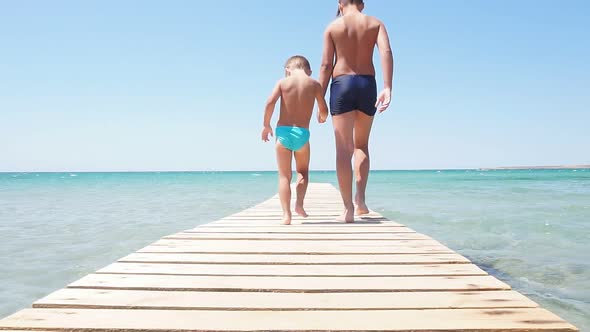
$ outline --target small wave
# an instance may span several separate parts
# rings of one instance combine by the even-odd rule
[[[70,177],[76,177],[79,175],[75,174],[69,174]]]
[[[261,176],[263,175],[258,173],[254,173],[250,175],[253,176],[257,176],[255,177]]]

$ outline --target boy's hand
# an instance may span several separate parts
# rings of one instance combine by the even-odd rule
[[[265,126],[262,131],[261,137],[264,142],[268,142],[270,139],[269,140],[269,135],[272,137],[274,137],[273,131],[271,127],[269,126]]]
[[[321,124],[326,122],[328,117],[328,113],[327,111],[321,112],[323,111],[319,111],[318,114],[318,122]]]
[[[391,97],[392,93],[390,88],[384,88],[378,97],[375,107],[377,107],[378,112],[381,113],[386,110],[389,106],[391,101]]]

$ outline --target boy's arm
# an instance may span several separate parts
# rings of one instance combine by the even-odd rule
[[[330,27],[328,27],[324,34],[323,48],[323,52],[319,77],[319,82],[322,87],[322,93],[325,97],[332,72],[333,72],[335,51],[334,43],[332,39],[330,31]]]
[[[328,108],[324,95],[324,90],[321,84],[318,83],[316,91],[316,98],[318,105],[318,122],[320,123],[324,123],[327,121],[328,115]]]
[[[380,25],[377,42],[377,47],[378,47],[381,59],[383,74],[384,84],[384,88],[392,89],[393,74],[393,70],[394,64],[393,55],[388,34],[385,26],[382,22]]]
[[[269,141],[268,135],[273,136],[272,128],[270,124],[276,103],[281,96],[281,80],[275,86],[271,94],[268,98],[265,105],[265,110],[264,115],[262,136],[262,140],[266,142]]]
[[[381,21],[377,41],[377,46],[379,50],[381,60],[384,83],[384,89],[379,96],[376,106],[378,107],[378,111],[381,112],[388,108],[391,101],[394,62],[388,34],[385,26]]]

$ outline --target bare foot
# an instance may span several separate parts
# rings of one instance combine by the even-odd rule
[[[345,209],[343,213],[340,217],[336,218],[337,221],[349,223],[353,223],[354,221],[354,208],[350,209]]]
[[[370,213],[370,211],[367,206],[364,202],[357,202],[356,211],[356,215],[365,215]]]
[[[296,207],[295,208],[295,212],[300,216],[306,218],[308,217],[308,215],[304,209],[303,206],[298,206]]]
[[[292,218],[291,213],[284,213],[282,221],[283,226],[284,225],[289,225],[291,224],[291,220]]]

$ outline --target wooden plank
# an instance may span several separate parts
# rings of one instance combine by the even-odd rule
[[[370,233],[326,234],[318,234],[310,233],[306,234],[294,233],[271,233],[267,234],[263,233],[204,233],[205,232],[197,233],[183,232],[164,237],[163,239],[179,239],[200,241],[207,240],[293,240],[302,240],[304,239],[309,241],[316,240],[338,241],[345,240],[418,240],[433,239],[425,235],[417,233],[386,233],[374,234]]]
[[[120,262],[157,263],[193,263],[198,264],[202,263],[213,264],[249,264],[262,265],[266,264],[295,265],[331,265],[352,264],[359,265],[359,268],[363,268],[368,265],[377,264],[460,264],[471,263],[468,259],[456,253],[432,254],[414,254],[406,255],[402,254],[382,255],[373,255],[369,254],[361,255],[311,255],[303,254],[295,255],[273,254],[257,255],[259,254],[189,254],[167,253],[133,253],[119,260]]]
[[[267,213],[238,214],[222,218],[221,220],[262,220],[266,219],[269,220],[273,220],[282,218],[282,213],[271,213],[269,212]],[[333,221],[340,215],[337,213],[325,213],[321,214],[311,215],[305,218],[297,215],[292,215],[293,219],[318,220]]]
[[[228,216],[221,219],[221,220],[244,219],[257,219],[266,218],[271,219],[282,218],[283,215],[282,212],[259,212],[253,213],[241,213]],[[341,212],[336,212],[328,213],[324,212],[320,213],[312,214],[311,210],[308,217],[303,217],[293,214],[293,218],[297,219],[316,220],[324,220],[332,222],[338,222],[334,219],[339,216],[340,216]],[[355,222],[373,222],[386,223],[390,224],[395,222],[394,221],[388,220],[380,216],[371,217],[365,216],[355,216]]]
[[[260,211],[249,213],[240,213],[224,217],[221,219],[252,218],[279,218],[283,216],[283,213],[279,211],[270,212],[264,212]],[[320,212],[318,209],[314,215],[313,210],[308,211],[309,216],[305,218],[309,220],[320,219],[325,219],[333,222],[337,222],[334,218],[339,216],[341,213],[341,211],[333,211],[329,212],[324,210]],[[392,220],[386,219],[379,215],[376,214],[372,216],[368,215],[359,216],[355,216],[355,221],[361,222],[366,221],[364,222],[374,221],[372,222],[394,223]],[[293,218],[304,218],[299,215],[293,214]]]
[[[137,251],[141,253],[212,253],[235,254],[300,254],[330,255],[351,254],[371,254],[375,255],[382,254],[417,254],[440,253],[452,253],[453,251],[443,246],[428,246],[412,248],[401,246],[393,246],[378,248],[365,248],[361,247],[353,248],[340,248],[336,247],[330,248],[309,248],[292,246],[290,247],[273,247],[269,246],[263,247],[248,247],[246,246],[242,247],[234,246],[230,247],[202,246],[197,247],[190,245],[151,245]]]
[[[92,274],[72,283],[68,287],[75,288],[150,290],[199,291],[249,291],[272,292],[380,292],[403,291],[456,291],[509,290],[510,286],[490,276],[406,277],[278,277],[210,276],[147,275]]]
[[[316,276],[320,277],[329,276],[335,277],[373,276],[391,277],[400,276],[478,276],[488,274],[473,264],[442,264],[420,265],[368,265],[361,268],[357,265],[313,265],[309,266],[299,265],[263,265],[217,264],[191,264],[115,263],[101,269],[96,273],[124,274],[184,275],[207,276],[287,276],[295,277],[302,276]]]
[[[282,224],[282,219],[278,217],[274,219],[262,219],[240,220],[220,220],[206,224],[210,227],[278,227],[285,227]],[[322,220],[317,220],[313,221],[305,219],[301,219],[293,218],[290,227],[295,228],[309,227],[324,228],[329,228],[340,229],[337,227],[331,227],[330,221]],[[404,227],[400,224],[389,224],[393,227]],[[371,226],[371,224],[363,224],[366,226]],[[382,226],[386,224],[378,224]]]
[[[199,292],[151,291],[77,289],[62,289],[34,303],[34,308],[92,308],[193,310],[375,310],[477,308],[533,308],[539,305],[515,291],[453,292],[340,293],[270,293],[248,292]]]
[[[247,228],[246,232],[259,232],[262,230],[269,230],[274,232],[287,233],[297,233],[297,232],[312,233],[375,233],[379,232],[384,233],[392,232],[415,233],[413,230],[408,228],[399,226],[386,229],[385,228],[379,229],[352,228],[354,229],[335,227],[318,227],[313,223],[306,221],[292,220],[292,223],[288,229],[283,229],[282,221],[275,220],[273,221],[263,221],[258,220],[254,221],[243,221],[221,222],[215,222],[207,224],[207,228],[214,229]]]
[[[257,217],[249,219],[245,218],[233,219],[225,219],[212,222],[207,225],[215,226],[219,225],[252,226],[282,226],[282,217]],[[324,226],[329,225],[334,222],[333,219],[317,219],[301,218],[293,217],[291,227],[304,225],[305,226]],[[370,226],[370,225],[401,226],[401,224],[380,222],[378,223],[368,222],[364,222],[363,225]]]
[[[304,221],[310,224],[316,223],[319,224],[331,224],[335,225],[339,224],[349,226],[354,226],[358,224],[373,226],[372,225],[396,226],[395,225],[401,226],[397,224],[395,222],[386,220],[372,220],[356,218],[354,223],[342,223],[336,220],[339,215],[327,216],[314,216],[304,217],[293,215],[292,220]],[[282,219],[282,215],[270,215],[267,214],[261,215],[254,216],[254,215],[226,217],[215,222],[243,221],[273,221]]]
[[[349,227],[362,226],[376,226],[374,225],[390,226],[398,224],[394,221],[382,218],[371,218],[356,216],[353,223],[346,223],[335,220],[338,215],[316,216],[312,216],[305,218],[297,215],[293,215],[294,219],[318,222],[328,224],[332,226],[345,226]],[[282,218],[282,213],[274,215],[267,214],[253,215],[240,215],[230,216],[220,219],[223,220],[233,220],[237,219],[244,220],[271,219]]]
[[[313,204],[305,203],[305,209],[308,213],[313,212],[320,214],[342,213],[343,209],[342,204],[332,204],[328,202],[320,204]],[[278,203],[276,204],[270,204],[262,205],[247,209],[228,215],[228,216],[237,215],[257,214],[261,213],[282,214],[282,206]],[[375,212],[369,212],[371,213],[362,216],[382,216]],[[290,207],[294,210],[295,204]]]
[[[94,310],[74,309],[26,309],[0,322],[0,328],[50,329],[56,331],[84,330],[85,332],[98,331],[236,331],[443,331],[521,331],[556,331],[563,332],[578,331],[575,327],[561,320],[558,316],[539,308],[516,308],[512,309],[465,309],[413,310],[333,311],[197,311],[175,310],[123,310],[101,309]]]
[[[377,227],[373,228],[369,227],[365,227],[361,228],[357,227],[353,228],[335,227],[300,226],[296,225],[288,226],[226,226],[208,224],[184,231],[188,233],[198,233],[202,232],[209,233],[280,233],[321,234],[348,234],[353,233],[357,234],[364,233],[370,233],[374,234],[383,233],[416,233],[412,229],[405,227]]]
[[[304,209],[309,210],[315,209],[321,211],[333,211],[342,212],[344,207],[341,201],[334,201],[327,197],[316,197],[314,198],[306,196],[306,201],[304,204]],[[248,212],[267,211],[278,212],[282,212],[281,208],[282,206],[279,200],[273,201],[275,200],[245,209],[236,213]],[[296,205],[295,199],[291,204],[291,208],[294,209]],[[312,200],[321,200],[321,202],[315,202]]]
[[[381,248],[409,248],[436,247],[443,245],[439,242],[433,239],[411,240],[406,239],[388,240],[342,240],[337,242],[326,240],[312,240],[302,239],[288,240],[284,239],[272,240],[260,240],[262,239],[246,240],[235,239],[225,240],[195,241],[188,239],[160,239],[151,245],[174,246],[209,247],[242,248],[247,248],[251,247],[260,248],[274,247],[278,246],[287,247],[294,247],[325,248],[329,249],[342,248],[368,248],[372,249]]]
[[[434,240],[408,240],[386,241],[341,241],[337,242],[331,241],[261,240],[233,240],[225,241],[221,240],[203,241],[181,240],[168,240],[162,239],[138,251],[154,253],[170,252],[183,253],[243,253],[264,254],[268,253],[299,254],[303,253],[312,254],[397,254],[424,253],[451,253],[450,249]]]
[[[228,220],[221,220],[209,223],[208,225],[213,226],[244,226],[248,227],[253,226],[282,226],[282,218],[278,217],[272,219],[266,219],[258,218],[247,220],[242,219]],[[291,227],[298,226],[307,226],[324,225],[331,221],[327,220],[313,220],[297,218],[292,219]],[[400,226],[402,225],[390,224],[393,226]]]

